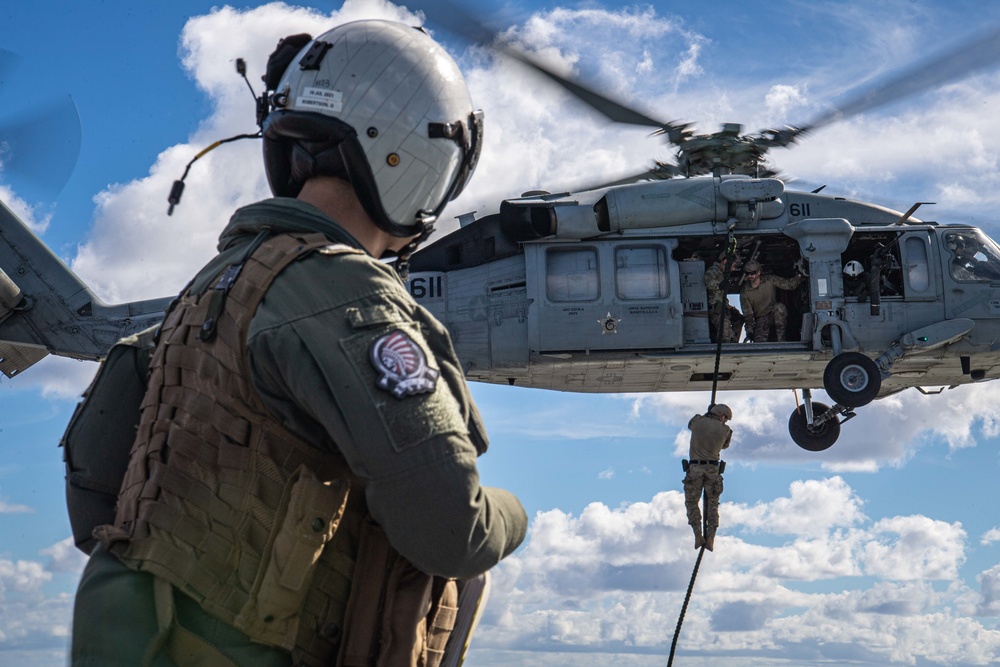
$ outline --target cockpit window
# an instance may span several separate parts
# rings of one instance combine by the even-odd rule
[[[948,265],[951,276],[958,281],[981,281],[986,282],[1000,280],[1000,250],[994,242],[978,230],[971,229],[959,231],[947,232],[944,236],[945,247],[950,254]]]

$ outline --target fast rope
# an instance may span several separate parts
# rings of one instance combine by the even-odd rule
[[[668,660],[667,667],[672,667],[675,652],[680,632],[686,613],[693,590],[695,582],[705,550],[705,546],[703,544],[699,551],[678,619],[672,641]],[[707,529],[707,497],[703,494],[703,531]]]
[[[723,318],[729,316],[726,300],[728,293],[730,272],[735,254],[735,245],[733,236],[730,232],[726,248],[726,256],[723,262],[723,278],[721,286],[721,291],[724,296],[724,300],[721,306],[716,328],[717,341],[711,400],[709,410],[716,404],[716,397],[723,342]],[[699,550],[675,629],[668,659],[667,667],[672,667],[675,652],[680,632],[682,626],[705,551],[705,544]],[[707,533],[708,500],[704,490],[702,497],[703,507],[702,511],[703,533]]]

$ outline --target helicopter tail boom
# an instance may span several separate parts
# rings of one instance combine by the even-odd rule
[[[104,304],[4,203],[0,202],[0,372],[11,378],[50,353],[80,359],[101,359],[115,341],[152,325],[160,320],[170,297],[113,305]]]

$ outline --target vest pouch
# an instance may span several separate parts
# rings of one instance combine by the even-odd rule
[[[292,477],[283,497],[269,544],[269,553],[264,556],[254,593],[236,619],[236,626],[255,640],[292,650],[295,646],[301,612],[315,571],[315,565],[325,546],[330,542],[342,519],[350,488],[349,480],[345,478],[323,483],[305,466],[301,466]]]
[[[455,580],[432,576],[420,571],[391,547],[383,530],[369,516],[362,526],[355,574],[346,612],[343,639],[338,665],[345,667],[435,667],[441,665],[448,640],[454,627],[457,614],[458,589]]]
[[[154,345],[154,329],[148,329],[140,334],[124,339],[113,346],[76,408],[60,443],[63,448],[66,467],[66,502],[75,545],[89,555],[96,543],[93,532],[96,527],[114,523],[117,500],[140,419],[140,406],[146,391],[148,371]]]

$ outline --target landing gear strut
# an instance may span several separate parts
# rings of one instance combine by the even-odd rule
[[[788,424],[789,432],[794,442],[805,450],[814,452],[823,451],[832,446],[839,437],[842,423],[856,416],[851,408],[837,403],[833,407],[817,402],[813,402],[811,396],[811,390],[805,389],[803,393],[803,403],[791,414]],[[840,415],[844,415],[844,419],[840,420]]]

